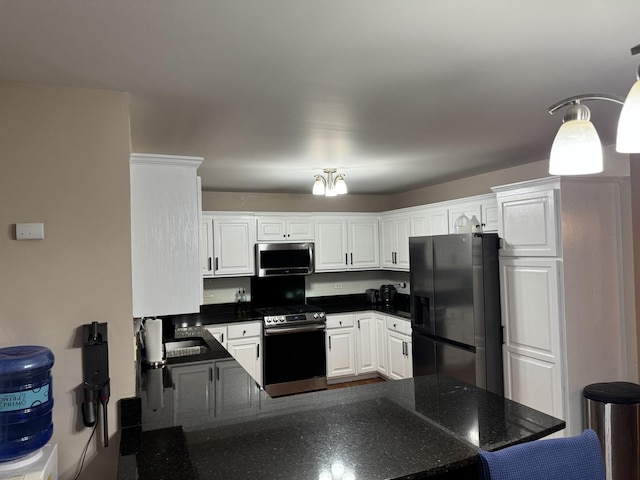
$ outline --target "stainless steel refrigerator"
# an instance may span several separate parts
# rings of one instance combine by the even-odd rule
[[[409,238],[413,365],[414,375],[445,374],[503,396],[502,328],[501,324],[498,256],[499,240],[497,234],[475,234],[471,233]]]

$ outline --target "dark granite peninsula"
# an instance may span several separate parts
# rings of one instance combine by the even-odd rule
[[[428,376],[271,399],[220,345],[209,357],[192,362],[169,365],[155,371],[142,372],[140,397],[121,401],[122,437],[118,479],[219,479],[228,480],[253,478],[330,480],[339,478],[364,480],[440,478],[476,478],[477,449],[491,450],[543,437],[564,428],[564,422],[501,397],[444,376]],[[176,379],[176,366],[185,367],[182,372],[208,376],[210,382],[195,381],[192,389],[176,386],[181,381],[189,382],[189,375]]]

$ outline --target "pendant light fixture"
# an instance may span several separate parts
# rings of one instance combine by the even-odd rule
[[[335,196],[347,193],[347,187],[344,178],[345,174],[336,174],[337,170],[335,169],[325,169],[322,171],[326,174],[326,178],[320,174],[315,176],[315,181],[311,192],[315,195]]]
[[[581,102],[595,100],[606,100],[623,105],[618,125],[617,151],[623,153],[640,153],[640,79],[632,86],[626,101],[620,96],[608,94],[584,94],[571,97],[560,101],[548,108],[549,113],[553,114],[561,108],[568,107],[561,126],[553,142],[550,156],[549,173],[553,175],[578,175],[598,173],[603,171],[603,161],[602,146],[598,135],[593,125],[590,121],[590,110]],[[631,49],[632,56],[640,52],[640,45]],[[640,78],[640,67],[637,74]]]

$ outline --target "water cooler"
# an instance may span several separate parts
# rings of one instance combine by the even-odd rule
[[[57,480],[57,445],[48,444],[53,434],[52,414],[53,402],[51,369],[54,362],[53,353],[46,347],[28,345],[0,348],[0,480]]]

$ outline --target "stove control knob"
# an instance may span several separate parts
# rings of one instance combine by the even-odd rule
[[[325,317],[325,313],[323,312],[319,312],[318,316],[320,317],[318,318],[323,318]]]
[[[279,321],[282,322],[280,323],[285,322],[285,316],[279,316]]]
[[[313,316],[314,319],[316,319],[320,316],[319,315],[318,313],[314,313]]]

